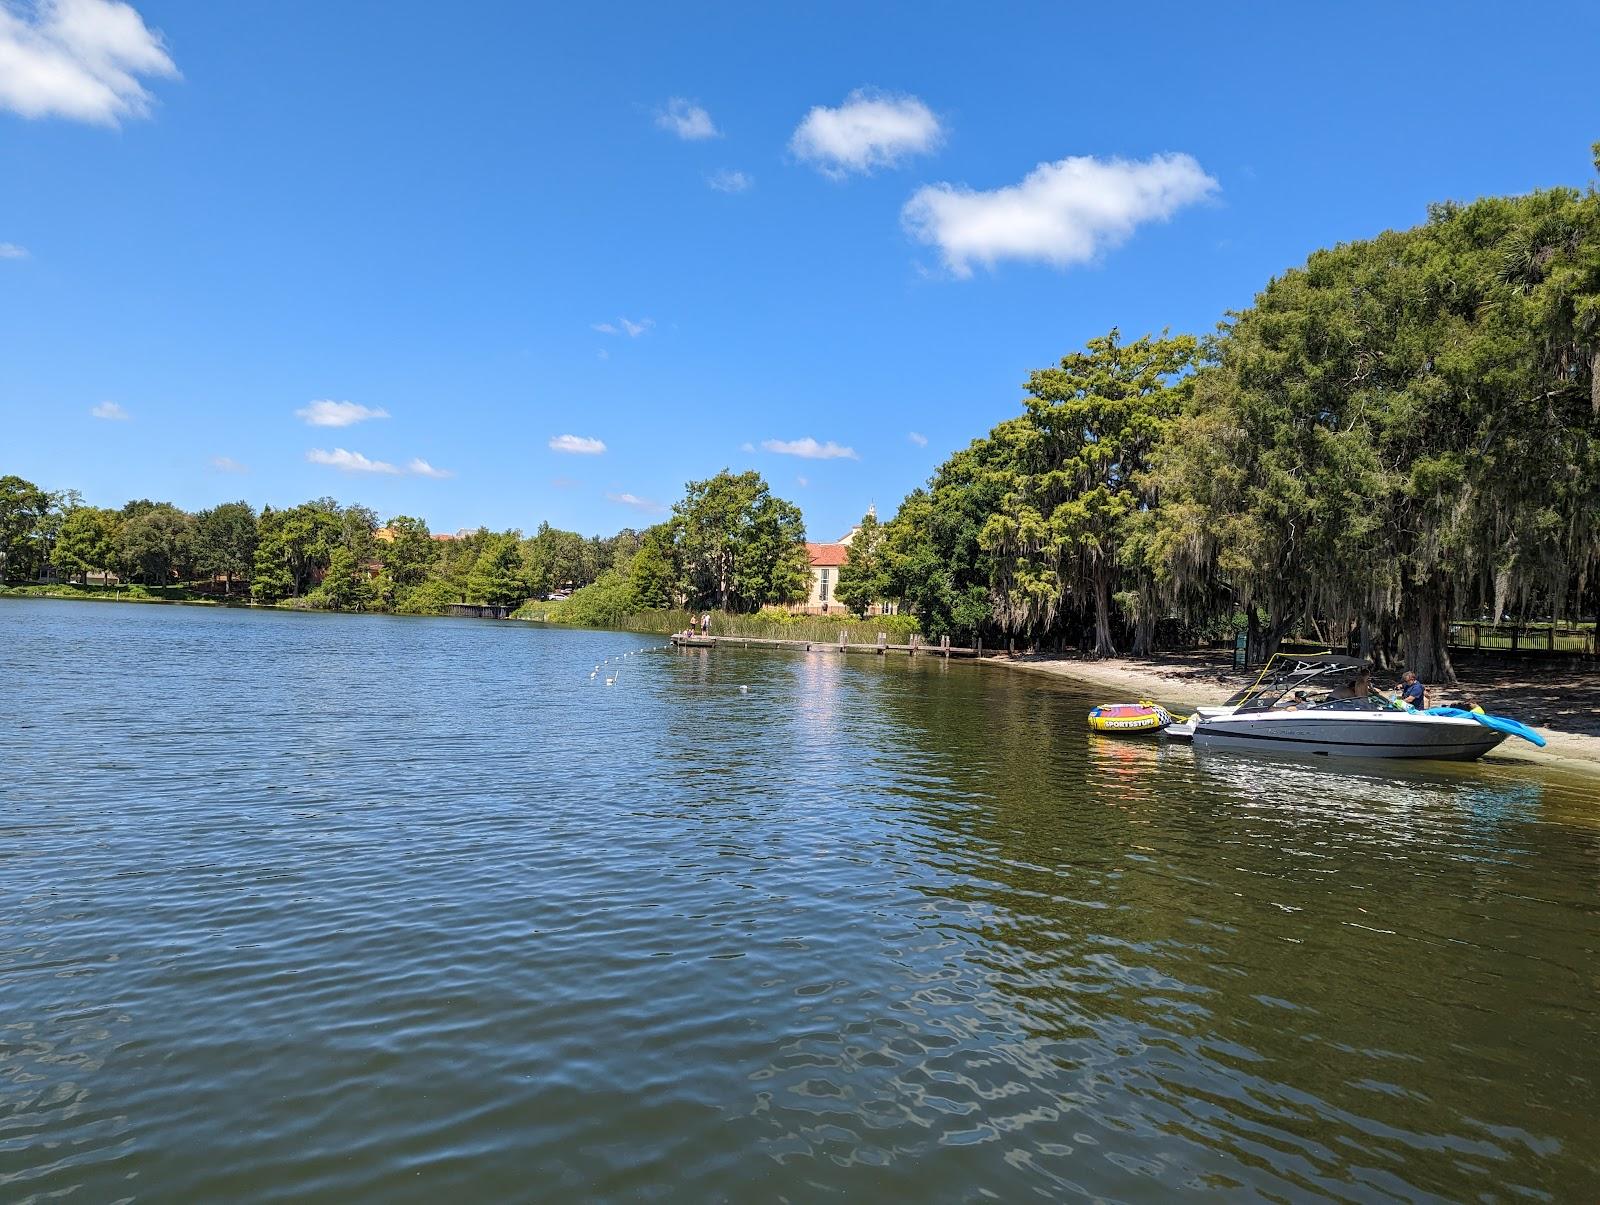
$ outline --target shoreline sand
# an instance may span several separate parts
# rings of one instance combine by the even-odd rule
[[[1563,670],[1540,671],[1536,666],[1515,670],[1468,665],[1458,666],[1458,686],[1430,688],[1435,697],[1454,704],[1467,694],[1478,698],[1489,712],[1512,715],[1533,725],[1549,743],[1542,749],[1522,740],[1510,739],[1490,754],[1492,760],[1564,769],[1600,775],[1600,676]],[[1069,679],[1108,690],[1108,701],[1128,701],[1147,696],[1182,710],[1220,701],[1253,679],[1256,671],[1236,671],[1210,653],[1171,655],[1139,661],[1123,658],[1092,660],[1068,656],[1040,655],[984,658],[984,662],[1022,671]]]

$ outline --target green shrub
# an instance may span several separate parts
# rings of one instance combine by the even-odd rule
[[[397,588],[393,609],[396,614],[419,615],[443,615],[449,606],[459,601],[459,594],[456,588],[444,581],[434,578],[412,587]]]

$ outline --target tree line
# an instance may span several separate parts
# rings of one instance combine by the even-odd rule
[[[1283,273],[1207,337],[1168,333],[1127,341],[1114,329],[1028,378],[1021,412],[949,458],[882,528],[864,525],[839,580],[839,598],[901,597],[931,635],[991,634],[1038,641],[1063,634],[1101,655],[1151,652],[1163,623],[1191,634],[1242,624],[1258,657],[1295,632],[1390,663],[1401,659],[1431,680],[1454,680],[1446,643],[1448,621],[1461,615],[1593,615],[1600,539],[1600,196],[1593,187],[1432,206],[1424,225],[1314,252],[1303,266]]]
[[[586,537],[542,523],[530,537],[517,530],[464,532],[440,538],[419,518],[399,514],[382,523],[371,508],[324,497],[292,507],[254,509],[247,501],[230,502],[191,513],[170,503],[140,499],[115,509],[86,505],[77,491],[48,491],[15,475],[0,477],[0,580],[31,582],[53,573],[87,586],[92,578],[166,589],[181,585],[192,591],[321,609],[435,614],[460,601],[509,607],[575,589],[592,605],[604,596],[629,611],[659,606],[748,610],[805,597],[807,575],[802,514],[795,505],[775,497],[759,474],[724,472],[689,485],[669,520],[643,531],[627,528],[609,537]]]

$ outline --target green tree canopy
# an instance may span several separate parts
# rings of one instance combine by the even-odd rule
[[[132,516],[123,520],[120,526],[118,557],[121,564],[144,585],[169,586],[175,579],[189,576],[193,569],[194,519],[171,503],[155,503],[136,508]]]
[[[14,475],[0,476],[0,581],[10,578],[22,579],[35,576],[45,560],[42,524],[52,505],[52,496],[34,484]]]
[[[885,532],[874,511],[869,509],[862,519],[849,545],[845,564],[841,567],[834,593],[836,598],[858,617],[863,617],[869,607],[890,597],[893,585],[885,548]]]
[[[519,537],[514,531],[489,536],[484,542],[469,578],[469,597],[488,605],[515,607],[527,599],[531,593]]]
[[[773,495],[764,479],[754,470],[735,475],[726,469],[712,478],[687,484],[685,498],[675,505],[671,524],[677,561],[683,572],[682,590],[690,607],[754,612],[764,605],[786,603],[804,596],[809,570],[804,548],[804,522],[798,507]]]
[[[385,525],[391,537],[388,541],[379,543],[378,554],[390,579],[397,587],[406,588],[417,586],[427,579],[439,559],[439,542],[435,541],[426,522],[421,519],[398,514]]]
[[[258,539],[256,514],[248,503],[240,501],[224,504],[198,512],[195,517],[195,564],[200,573],[209,577],[223,576],[226,592],[231,594],[236,579],[248,579],[253,570]]]
[[[70,511],[64,518],[54,556],[55,564],[86,581],[89,573],[107,573],[117,564],[117,551],[120,540],[120,518],[116,511],[88,506],[80,506]]]

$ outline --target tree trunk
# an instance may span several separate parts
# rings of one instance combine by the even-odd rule
[[[1110,577],[1105,568],[1096,569],[1093,582],[1095,609],[1095,646],[1093,656],[1098,657],[1114,657],[1116,653],[1110,630]]]
[[[1402,608],[1402,621],[1406,668],[1415,673],[1425,685],[1456,683],[1457,679],[1449,654],[1447,638],[1448,592],[1442,583],[1435,580],[1406,595]]]
[[[1134,641],[1131,654],[1136,657],[1148,657],[1153,654],[1156,623],[1155,608],[1154,602],[1148,591],[1140,590],[1139,608],[1135,623]]]
[[[1267,621],[1263,626],[1256,606],[1252,604],[1247,609],[1247,662],[1252,665],[1263,665],[1279,651],[1287,625],[1286,618],[1276,609],[1269,607],[1267,611]]]
[[[1499,625],[1505,612],[1505,607],[1510,585],[1510,576],[1508,570],[1501,570],[1495,574],[1494,593],[1494,609],[1490,620],[1494,625]]]

